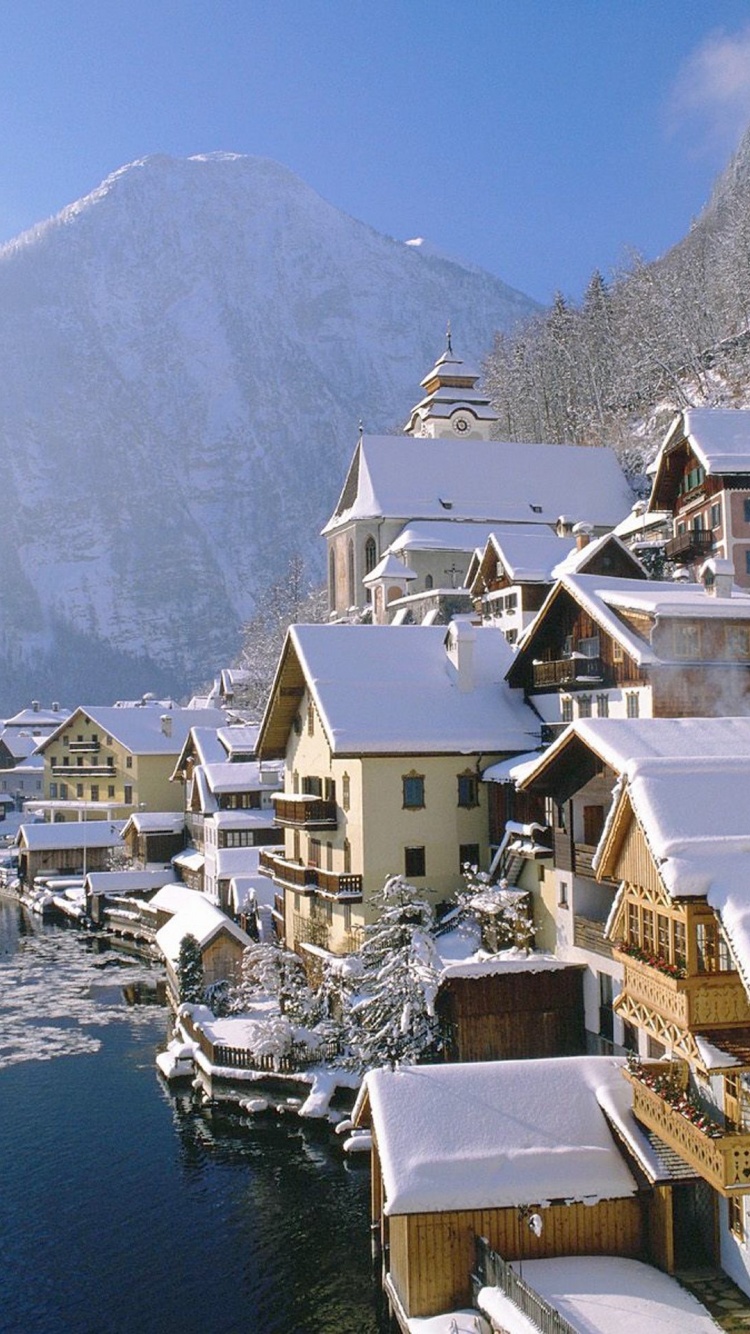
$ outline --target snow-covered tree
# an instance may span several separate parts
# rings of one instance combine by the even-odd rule
[[[307,577],[302,556],[296,555],[291,558],[284,577],[267,588],[258,598],[253,616],[243,628],[243,645],[237,665],[249,673],[246,682],[238,689],[237,703],[262,713],[270,690],[287,630],[291,624],[323,622],[327,617],[327,598],[325,589],[314,586]]]
[[[456,896],[461,916],[476,919],[491,915],[494,925],[498,948],[515,948],[528,951],[532,946],[534,934],[533,918],[528,894],[508,886],[506,881],[493,882],[487,873],[467,864],[463,869],[464,886]]]
[[[299,956],[275,943],[253,942],[243,953],[240,982],[230,991],[229,1008],[233,1013],[240,1013],[252,1008],[262,998],[271,998],[277,1001],[280,1010],[292,1023],[308,1025],[316,1021],[318,1009],[315,998],[307,983]]]
[[[376,922],[366,927],[360,958],[361,974],[357,982],[358,998],[351,1004],[348,1029],[352,1046],[362,1069],[385,1064],[412,1064],[440,1049],[439,1024],[433,1009],[439,978],[439,964],[433,937],[434,917],[432,905],[399,875],[387,880],[379,896],[379,914]]]
[[[176,970],[179,990],[179,996],[181,1003],[202,1003],[204,999],[204,980],[200,946],[198,941],[194,935],[188,933],[181,940]]]

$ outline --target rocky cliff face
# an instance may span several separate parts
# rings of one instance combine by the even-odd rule
[[[397,428],[419,395],[418,382],[439,352],[448,317],[461,355],[478,361],[491,344],[493,333],[528,313],[533,303],[489,275],[388,238],[328,205],[289,171],[268,160],[215,154],[190,160],[150,157],[114,173],[96,191],[0,250],[0,470],[4,499],[0,546],[0,712],[36,695],[91,702],[149,688],[179,691],[211,674],[237,647],[239,623],[252,611],[254,593],[280,574],[294,550],[323,565],[317,533],[334,506],[361,419],[369,432]]]

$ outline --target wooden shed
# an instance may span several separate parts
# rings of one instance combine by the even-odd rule
[[[382,1244],[384,1288],[398,1318],[428,1317],[469,1305],[476,1236],[483,1236],[508,1260],[596,1254],[643,1258],[648,1251],[650,1192],[642,1193],[619,1142],[642,1137],[623,1104],[621,1062],[612,1057],[573,1057],[542,1061],[519,1061],[382,1069],[368,1073],[354,1111],[355,1124],[371,1126],[373,1137],[372,1219]],[[528,1218],[532,1207],[542,1221],[539,1235],[529,1229]]]
[[[585,1052],[583,988],[583,967],[532,953],[525,959],[512,958],[502,954],[478,964],[448,966],[444,972],[435,1007],[446,1039],[446,1056],[450,1061],[469,1062],[579,1055]]]

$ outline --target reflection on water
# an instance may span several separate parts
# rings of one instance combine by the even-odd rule
[[[155,1072],[154,1059],[166,1032],[166,1013],[152,1003],[157,972],[140,963],[94,954],[91,940],[75,931],[30,921],[16,905],[0,900],[0,1333],[13,1334],[376,1334],[369,1252],[367,1167],[345,1162],[328,1129],[273,1115],[252,1119],[230,1109],[195,1107],[189,1089],[172,1097]]]

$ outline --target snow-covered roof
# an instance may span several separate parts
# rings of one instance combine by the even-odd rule
[[[472,553],[477,546],[484,545],[490,535],[496,528],[495,524],[469,521],[465,522],[442,519],[408,523],[390,544],[388,550],[394,553],[411,550],[428,551],[448,551]]]
[[[159,833],[172,834],[179,834],[185,825],[185,815],[181,812],[144,812],[133,813],[127,821],[123,829],[124,837],[132,830],[139,834]]]
[[[87,877],[88,888],[92,894],[117,895],[144,893],[160,889],[173,881],[172,871],[167,868],[158,870],[135,869],[131,870],[88,872]]]
[[[542,1260],[526,1258],[523,1262],[523,1277],[572,1327],[590,1334],[621,1334],[625,1331],[636,1331],[640,1334],[716,1334],[718,1326],[704,1306],[674,1278],[645,1263],[615,1256],[569,1256]],[[530,1334],[537,1329],[498,1288],[483,1288],[478,1295],[479,1306],[493,1321],[493,1327],[503,1329],[509,1334]]]
[[[70,709],[46,709],[30,707],[22,710],[5,720],[5,727],[27,728],[33,731],[34,728],[43,728],[46,734],[55,729],[70,716]]]
[[[591,1202],[634,1195],[638,1188],[612,1136],[604,1111],[630,1140],[635,1123],[623,1123],[623,1060],[609,1057],[570,1057],[550,1059],[380,1069],[367,1073],[354,1115],[368,1096],[383,1170],[387,1213],[395,1214],[507,1207],[560,1199]]]
[[[360,442],[337,510],[323,531],[327,533],[353,519],[386,517],[409,519],[446,519],[446,507],[450,507],[451,519],[490,522],[535,522],[551,525],[565,512],[601,527],[611,527],[632,507],[633,495],[614,452],[608,448],[473,440],[457,442],[440,438],[365,436]]]
[[[153,706],[135,707],[82,707],[58,726],[57,730],[40,743],[46,749],[78,714],[87,719],[105,735],[111,735],[127,750],[135,754],[152,754],[175,755],[180,752],[192,727],[199,725],[217,728],[226,722],[226,713],[220,709],[192,709],[173,707],[165,708]],[[166,728],[161,720],[166,716],[170,721]]]
[[[250,937],[218,908],[201,895],[196,895],[195,901],[179,909],[155,935],[155,941],[163,956],[174,964],[178,961],[181,943],[185,936],[193,935],[202,949],[221,931],[225,931],[244,947],[252,943]]]
[[[276,782],[271,783],[261,774],[259,762],[255,761],[233,762],[226,760],[224,762],[214,763],[204,766],[204,771],[210,790],[216,795],[257,791],[265,787],[276,787]]]
[[[496,527],[492,535],[492,542],[511,582],[550,582],[553,576],[553,570],[572,553],[576,551],[575,539],[558,536],[554,530],[542,525],[519,524]]]
[[[489,766],[482,771],[482,780],[487,782],[514,783],[520,783],[527,772],[534,768],[540,758],[540,751],[525,753]]]
[[[217,733],[219,741],[230,759],[236,754],[247,755],[253,755],[258,732],[258,724],[233,724],[228,726],[220,728]],[[212,756],[208,762],[216,762]]]
[[[15,759],[25,759],[31,756],[36,750],[40,742],[44,740],[48,732],[43,735],[39,733],[34,734],[29,730],[24,728],[6,727],[0,733],[0,740]]]
[[[115,847],[120,844],[124,821],[95,820],[85,821],[71,821],[49,822],[23,824],[18,831],[17,842],[31,851],[41,851],[62,849]]]
[[[157,892],[151,901],[151,906],[165,912],[174,913],[182,909],[188,908],[198,899],[205,899],[205,895],[200,891],[192,889],[180,882],[170,882]]]
[[[750,413],[747,409],[709,408],[686,409],[673,423],[661,449],[668,450],[682,423],[682,430],[692,450],[708,474],[734,474],[750,472]]]
[[[286,647],[295,655],[317,707],[330,746],[334,754],[371,754],[464,753],[525,750],[538,730],[538,721],[520,695],[503,684],[513,651],[496,627],[477,626],[468,649],[473,655],[473,689],[459,689],[459,674],[446,653],[446,627],[437,626],[358,626],[334,624],[292,626]],[[281,702],[275,687],[263,722],[259,742],[261,750]],[[284,655],[277,683],[283,678]]]
[[[391,552],[386,553],[369,574],[364,577],[362,582],[368,587],[380,579],[387,578],[408,582],[412,581],[418,577],[413,570],[406,565]]]
[[[205,863],[205,859],[204,855],[193,848],[188,848],[172,857],[172,864],[189,871],[198,872],[202,870]]]
[[[249,876],[256,872],[259,864],[259,848],[254,847],[246,848],[217,849],[215,865],[217,878],[224,879],[239,875]]]

